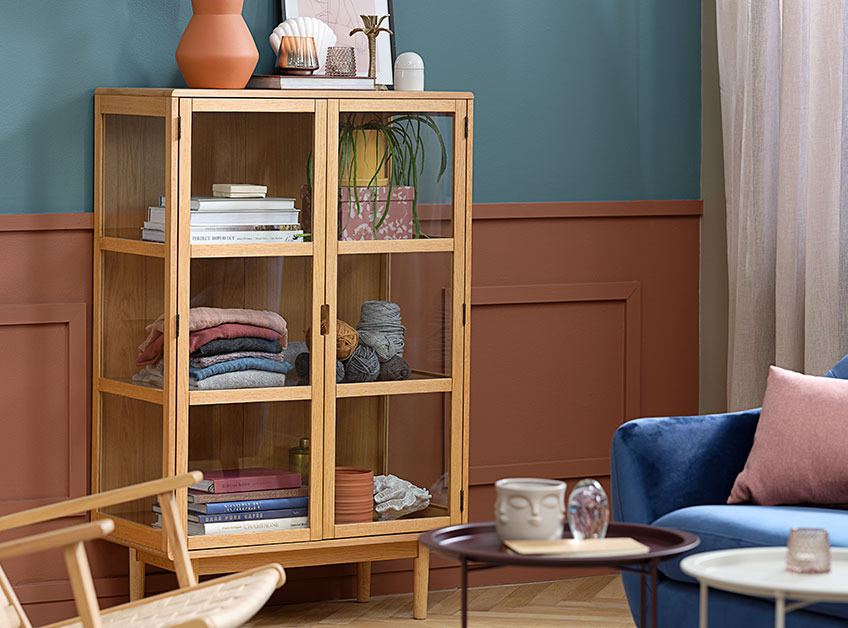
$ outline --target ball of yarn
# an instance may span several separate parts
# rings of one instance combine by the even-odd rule
[[[402,356],[405,343],[404,338],[406,330],[402,323],[399,304],[387,301],[365,301],[361,307],[360,319],[357,325],[361,343],[370,346],[377,352],[378,359],[384,363],[396,355]]]
[[[351,325],[341,320],[337,320],[337,332],[336,347],[337,359],[342,360],[348,359],[352,354],[359,342],[359,334]],[[311,327],[306,332],[306,341],[311,349]]]
[[[407,362],[397,354],[388,360],[380,364],[380,371],[378,377],[378,381],[398,381],[407,379],[409,377],[411,370]]]
[[[302,352],[295,359],[295,369],[302,382],[308,383],[310,370],[310,352]],[[341,382],[345,374],[345,368],[343,362],[337,359],[336,362],[336,381],[337,383]]]
[[[341,320],[337,320],[337,338],[336,342],[337,358],[340,360],[346,360],[352,355],[359,342],[359,336],[356,330],[346,322]]]
[[[310,371],[310,352],[303,352],[296,356],[294,365],[297,373],[300,378],[305,380],[308,379]]]
[[[377,354],[378,358],[381,362],[385,362],[399,353],[400,349],[392,338],[381,332],[359,331],[360,342],[374,349]]]
[[[343,381],[350,383],[376,381],[380,371],[380,363],[376,353],[371,347],[360,343],[355,349],[353,353],[348,360],[344,362],[345,375]]]

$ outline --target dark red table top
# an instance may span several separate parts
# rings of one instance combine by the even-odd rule
[[[425,533],[420,536],[421,543],[432,550],[451,557],[489,564],[552,567],[612,567],[644,563],[669,558],[689,551],[700,545],[700,539],[692,533],[656,526],[610,522],[606,537],[631,537],[651,548],[648,553],[597,557],[573,557],[534,555],[520,555],[507,551],[496,534],[494,521],[450,526]],[[566,530],[563,538],[571,538],[570,532]]]

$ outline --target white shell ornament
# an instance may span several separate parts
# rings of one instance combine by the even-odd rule
[[[313,37],[318,55],[319,72],[323,73],[328,48],[335,45],[337,39],[336,35],[330,27],[320,19],[309,17],[293,17],[279,24],[269,36],[269,42],[275,54],[279,54],[282,37],[286,36],[299,37]]]

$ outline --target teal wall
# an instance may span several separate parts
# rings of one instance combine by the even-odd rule
[[[699,198],[700,130],[700,1],[691,0],[394,0],[397,51],[415,50],[425,58],[427,89],[468,90],[475,92],[475,202]],[[79,0],[72,2],[29,0],[3,3],[0,20],[0,213],[75,212],[92,210],[92,90],[97,86],[183,86],[172,54],[191,13],[189,0]],[[259,71],[270,72],[273,57],[265,36],[276,23],[278,0],[246,0],[244,14],[261,54]]]

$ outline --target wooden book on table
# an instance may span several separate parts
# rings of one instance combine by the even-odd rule
[[[582,558],[628,555],[646,553],[650,550],[648,546],[630,537],[609,537],[611,538],[577,540],[573,539],[508,541],[503,541],[506,547],[515,553],[525,555],[543,555]]]

